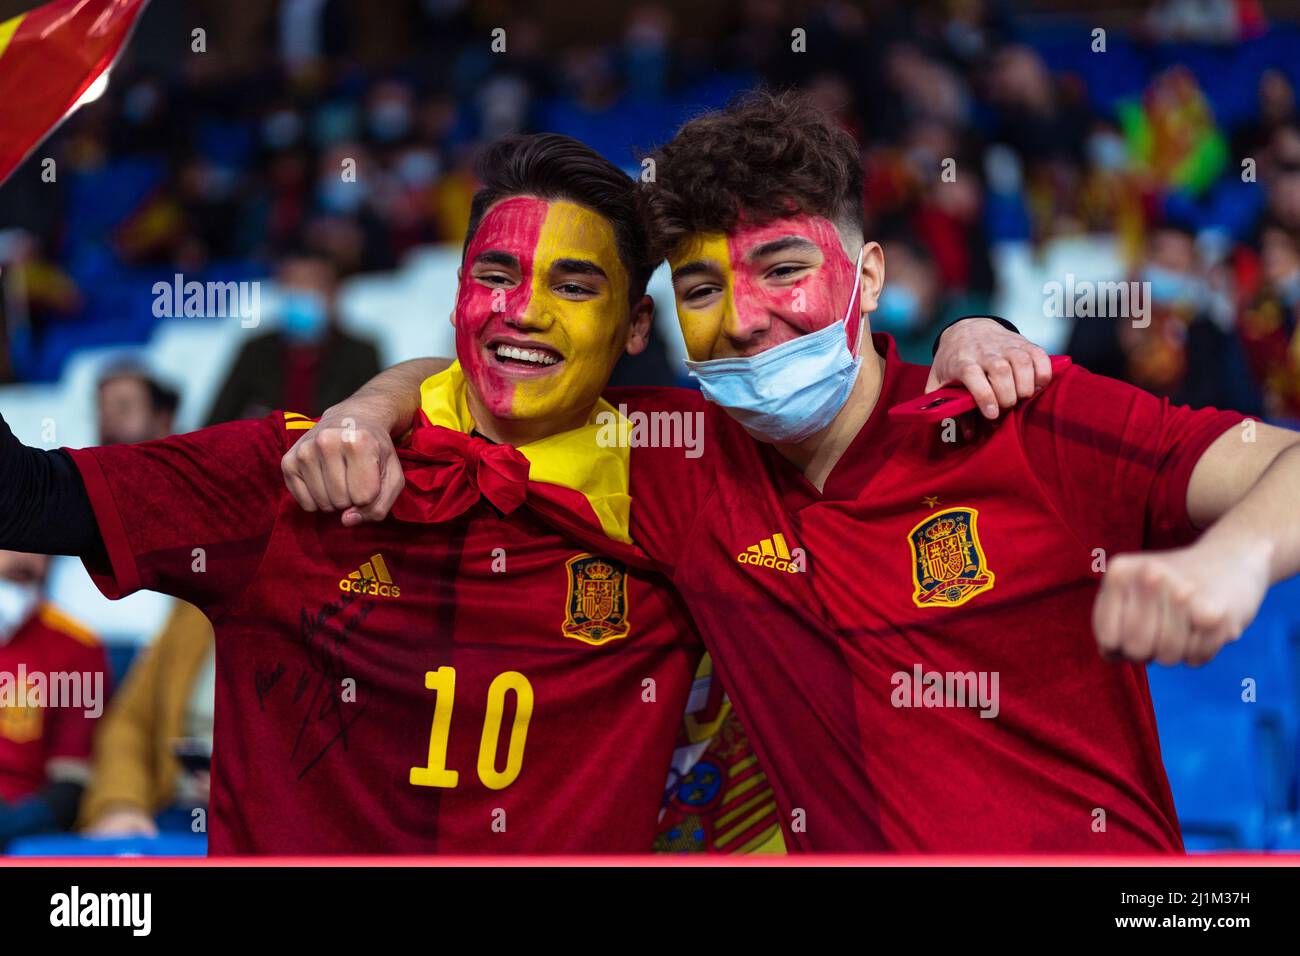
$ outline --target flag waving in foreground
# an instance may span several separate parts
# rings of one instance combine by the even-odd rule
[[[114,64],[148,0],[57,0],[0,23],[0,184],[26,157],[65,118],[88,88]]]

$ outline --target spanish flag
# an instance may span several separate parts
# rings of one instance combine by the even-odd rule
[[[0,23],[0,183],[66,118],[88,88],[116,62],[148,0],[56,0],[29,12]]]

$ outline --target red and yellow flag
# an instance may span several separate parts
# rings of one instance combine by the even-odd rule
[[[87,89],[115,62],[148,0],[57,0],[0,23],[0,184],[26,157],[64,119]]]

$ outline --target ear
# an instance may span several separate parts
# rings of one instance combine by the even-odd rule
[[[456,273],[457,277],[457,287],[455,296],[453,298],[452,308],[449,313],[449,321],[454,329],[456,326],[456,304],[459,300],[460,294],[460,288],[463,272],[462,268],[459,266]]]
[[[865,244],[863,248],[861,269],[859,277],[860,289],[860,313],[864,315],[877,309],[885,275],[883,249],[879,243],[873,241]]]
[[[649,342],[654,314],[654,303],[652,297],[644,294],[639,301],[632,307],[630,324],[626,348],[627,354],[636,356],[645,350]]]

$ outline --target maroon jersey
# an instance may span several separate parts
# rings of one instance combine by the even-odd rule
[[[1075,367],[971,440],[944,441],[943,426],[890,423],[886,409],[923,391],[928,369],[900,362],[887,335],[875,340],[888,365],[878,406],[819,493],[771,447],[752,441],[716,407],[705,408],[708,456],[686,460],[679,449],[637,449],[632,463],[633,535],[671,572],[771,779],[791,847],[799,849],[969,852],[1176,851],[1182,847],[1143,667],[1102,661],[1091,632],[1091,611],[1106,555],[1187,542],[1195,535],[1185,508],[1189,475],[1205,448],[1241,417],[1212,410],[1194,412]],[[699,401],[669,392],[629,392],[609,400],[689,412]]]
[[[41,790],[51,778],[83,780],[88,771],[94,729],[109,694],[107,660],[102,647],[90,632],[48,604],[40,606],[0,649],[0,801],[20,800]]]
[[[261,420],[231,423],[158,442],[73,451],[94,507],[112,567],[90,569],[110,598],[144,587],[175,595],[201,607],[213,622],[217,640],[217,676],[210,837],[211,853],[375,853],[648,851],[653,844],[664,777],[699,654],[693,630],[663,581],[570,543],[524,506],[506,515],[472,493],[462,514],[438,523],[385,522],[344,529],[338,515],[302,512],[284,490],[279,458],[311,421],[278,413]]]

